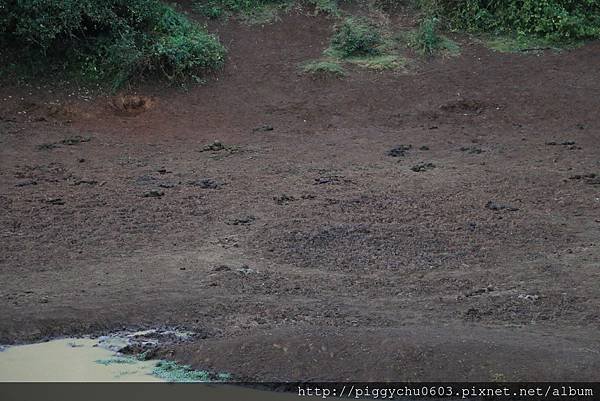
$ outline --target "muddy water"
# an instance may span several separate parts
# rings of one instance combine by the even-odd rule
[[[113,351],[110,344],[101,343],[99,340],[87,338],[79,339],[60,339],[42,343],[17,346],[5,347],[0,353],[0,382],[11,382],[34,381],[38,382],[55,381],[116,382],[122,381],[133,382],[156,382],[165,381],[153,375],[153,371],[158,361],[141,361],[120,355]]]

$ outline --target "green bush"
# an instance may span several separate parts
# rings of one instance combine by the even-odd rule
[[[459,48],[457,44],[440,34],[438,27],[439,23],[437,17],[428,17],[423,20],[415,31],[408,35],[408,44],[418,52],[426,56],[431,56],[441,51],[446,51],[452,54],[455,54],[459,52]]]
[[[421,0],[424,6],[446,20],[452,27],[469,31],[483,31],[502,34],[528,35],[558,41],[567,41],[578,39],[596,38],[600,37],[600,0]]]
[[[348,57],[370,55],[377,55],[381,53],[380,46],[384,44],[383,36],[380,29],[368,20],[357,18],[346,18],[336,29],[331,41],[331,48],[336,51],[341,53],[342,57]]]
[[[87,79],[110,80],[115,87],[133,78],[151,74],[159,74],[170,80],[179,80],[221,67],[224,61],[225,50],[216,38],[178,12],[158,0],[105,0],[101,2],[89,0],[5,0],[0,5],[0,43],[21,62],[28,62],[39,70],[45,66],[72,72]]]
[[[410,43],[411,46],[421,53],[427,55],[432,55],[438,50],[442,42],[442,38],[438,35],[437,29],[438,19],[431,17],[423,20],[414,35]]]

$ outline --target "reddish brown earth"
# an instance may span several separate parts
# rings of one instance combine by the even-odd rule
[[[205,85],[185,90],[148,85],[137,92],[148,98],[123,101],[47,86],[3,84],[0,99],[0,343],[16,343],[62,335],[91,334],[127,327],[179,326],[201,333],[193,342],[169,345],[158,352],[187,363],[255,379],[296,380],[505,380],[600,380],[600,180],[600,130],[600,43],[558,53],[500,54],[466,42],[459,57],[422,61],[408,74],[355,71],[342,80],[314,80],[298,73],[298,63],[318,57],[330,38],[330,20],[292,15],[273,25],[249,27],[234,23],[214,26],[231,54],[225,68]],[[204,145],[219,139],[228,149],[202,152]],[[403,156],[389,157],[388,151],[400,145],[413,145]],[[426,171],[410,170],[422,162]]]

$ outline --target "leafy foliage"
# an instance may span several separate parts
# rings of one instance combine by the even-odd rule
[[[422,0],[424,6],[449,22],[452,27],[469,31],[483,31],[504,34],[528,35],[558,41],[566,41],[600,37],[600,0]]]
[[[410,46],[423,55],[430,56],[440,51],[445,50],[451,53],[457,53],[459,50],[458,45],[441,35],[438,28],[438,19],[435,17],[427,17],[422,21],[417,29],[409,36],[408,43]]]
[[[44,66],[51,66],[56,70],[68,70],[87,79],[98,80],[110,80],[115,87],[133,78],[149,74],[158,74],[170,80],[179,80],[220,67],[224,63],[225,50],[216,38],[178,12],[158,0],[107,0],[100,2],[89,0],[6,0],[0,4],[0,42],[23,62],[33,63],[38,69]]]
[[[349,17],[343,20],[341,24],[337,26],[331,41],[331,48],[335,51],[341,53],[342,57],[348,57],[366,55],[377,55],[381,53],[380,46],[384,44],[384,38],[379,28],[371,22],[365,19]]]

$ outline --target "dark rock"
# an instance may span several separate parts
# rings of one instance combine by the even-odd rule
[[[387,155],[393,157],[404,157],[408,151],[412,148],[412,145],[399,145],[387,151]]]
[[[210,151],[215,151],[213,152],[225,150],[228,148],[226,146],[219,141],[215,141],[211,143],[206,145],[200,150],[201,152]]]
[[[282,195],[273,197],[274,201],[279,205],[281,205],[286,204],[291,202],[296,201],[296,198],[292,196],[289,196],[284,194]]]
[[[412,171],[417,172],[423,172],[436,168],[435,164],[431,163],[420,163],[416,165],[415,165],[412,167],[411,168]]]
[[[249,216],[244,216],[237,218],[231,218],[226,221],[226,224],[231,225],[250,225],[257,219],[253,216],[247,215]]]
[[[150,197],[159,198],[163,196],[164,194],[164,192],[156,190],[152,190],[143,194],[143,197]]]
[[[475,147],[462,147],[461,146],[460,151],[466,152],[469,154],[480,154],[484,152],[481,148]]]
[[[33,180],[20,180],[22,181],[18,181],[15,185],[17,187],[22,187],[34,185],[37,185],[37,181]]]
[[[270,125],[264,125],[253,129],[254,132],[263,132],[272,131],[275,129]]]
[[[519,209],[510,205],[500,204],[493,201],[489,201],[488,203],[487,201],[486,208],[487,208],[494,211],[499,211],[503,210],[512,211],[518,211]]]
[[[65,203],[65,201],[61,198],[49,198],[51,199],[46,199],[42,202],[54,205],[64,205]]]
[[[224,184],[214,179],[208,178],[204,178],[206,179],[201,179],[194,181],[192,181],[188,184],[192,185],[197,186],[203,189],[216,189],[220,188]]]
[[[62,140],[60,143],[66,145],[76,145],[82,143],[89,142],[91,139],[91,137],[83,137],[79,135]]]

